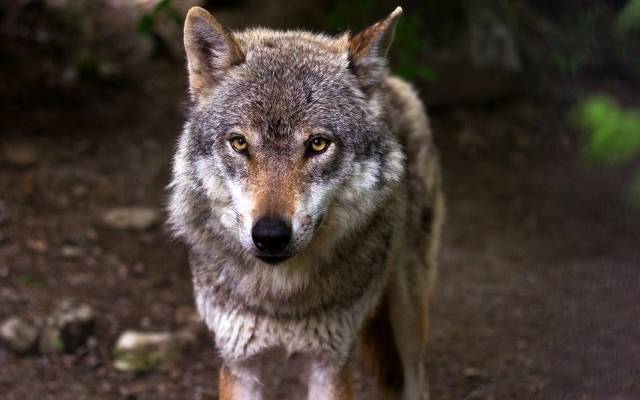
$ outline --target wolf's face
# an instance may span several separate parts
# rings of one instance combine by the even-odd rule
[[[348,68],[348,59],[337,54],[322,54],[316,49],[294,48],[297,53],[284,53],[282,49],[263,46],[247,51],[245,62],[235,68],[215,88],[197,113],[200,126],[197,133],[202,141],[201,177],[205,179],[214,173],[230,198],[222,223],[234,233],[246,251],[266,261],[278,261],[296,253],[308,244],[330,209],[336,192],[352,174],[356,165],[373,156],[374,147],[371,141],[376,122],[370,120],[362,92],[355,89],[355,78]],[[377,171],[370,170],[357,175],[359,180],[375,183]]]
[[[348,231],[363,225],[379,199],[399,177],[402,167],[400,149],[388,133],[379,104],[382,94],[375,88],[384,73],[384,61],[378,53],[386,50],[389,27],[373,27],[352,39],[347,36],[334,38],[297,32],[279,32],[254,30],[233,34],[223,28],[207,13],[202,10],[189,15],[185,29],[185,40],[189,61],[191,92],[195,105],[187,124],[190,147],[188,161],[211,206],[213,215],[246,253],[268,263],[280,262],[304,250],[315,238],[325,250]],[[324,235],[317,234],[320,229],[327,231]]]

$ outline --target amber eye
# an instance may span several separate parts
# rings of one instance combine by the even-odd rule
[[[247,149],[248,145],[248,144],[245,138],[241,136],[237,136],[230,139],[230,143],[233,149],[238,152],[243,152]]]
[[[327,139],[322,137],[316,137],[311,139],[308,143],[308,151],[312,154],[320,154],[324,152],[329,146],[331,142]]]

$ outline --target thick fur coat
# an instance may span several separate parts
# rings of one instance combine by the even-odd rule
[[[202,8],[191,9],[184,27],[192,106],[178,143],[170,189],[170,224],[189,249],[197,307],[211,331],[224,362],[220,378],[220,399],[266,399],[264,363],[285,362],[292,354],[304,358],[309,366],[304,371],[309,399],[340,399],[352,397],[349,362],[355,349],[361,352],[383,393],[401,395],[406,399],[424,399],[428,397],[423,363],[428,330],[428,306],[435,277],[439,235],[444,209],[438,158],[422,103],[408,84],[388,75],[386,56],[401,9],[357,35],[327,36],[299,31],[274,31],[261,28],[231,33]],[[265,219],[278,222],[288,235],[280,249],[266,251],[256,236],[256,225]]]

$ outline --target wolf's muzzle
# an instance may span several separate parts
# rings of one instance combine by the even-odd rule
[[[289,243],[292,235],[291,228],[285,221],[279,218],[272,218],[266,217],[260,219],[254,226],[252,230],[252,238],[255,245],[258,250],[268,255],[277,255],[285,249]]]

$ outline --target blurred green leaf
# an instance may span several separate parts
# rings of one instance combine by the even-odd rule
[[[138,32],[145,34],[149,34],[153,33],[155,25],[155,20],[154,16],[150,14],[146,14],[141,17],[138,24]]]
[[[99,68],[100,62],[96,55],[88,52],[83,52],[79,57],[76,63],[75,67],[79,77],[83,79],[90,80],[99,80]]]
[[[437,73],[433,69],[426,65],[419,64],[415,64],[410,61],[399,63],[394,67],[393,72],[397,75],[408,80],[412,80],[418,78],[430,82],[437,81],[438,77]]]
[[[330,28],[335,30],[342,31],[349,29],[354,22],[360,22],[363,17],[367,19],[372,16],[374,7],[376,4],[376,0],[343,0],[345,1],[335,2],[335,6],[326,14],[325,21]]]
[[[625,5],[618,17],[616,23],[616,29],[619,33],[624,34],[628,34],[640,31],[640,0],[629,0]]]
[[[612,98],[605,96],[592,96],[578,106],[574,112],[573,117],[579,126],[585,131],[587,138],[583,153],[584,157],[588,160],[599,162],[623,163],[632,159],[640,154],[640,113],[636,110],[625,110]]]
[[[419,62],[421,53],[424,49],[425,45],[425,40],[423,36],[424,28],[424,21],[417,15],[410,15],[400,20],[396,29],[393,46],[394,60],[394,64],[393,72],[402,77],[409,80],[414,80],[417,78],[427,81],[433,81],[437,80],[437,76],[434,70],[428,66]]]
[[[154,12],[157,13],[164,11],[162,10],[167,10],[170,8],[172,1],[173,0],[162,0],[158,2],[154,8]]]
[[[424,65],[418,65],[416,71],[417,76],[427,81],[433,82],[438,80],[439,79],[437,74],[435,70],[434,70],[428,66]]]
[[[594,7],[577,14],[571,21],[572,29],[567,30],[566,35],[558,40],[558,48],[550,58],[552,64],[562,72],[571,75],[575,75],[584,67],[598,61],[598,33],[609,29],[609,22],[606,11],[601,7]]]
[[[183,17],[178,12],[172,8],[172,0],[160,0],[150,12],[142,16],[138,22],[138,32],[149,35],[155,33],[156,20],[158,16],[163,14],[166,15],[178,25],[182,25],[183,21]]]

